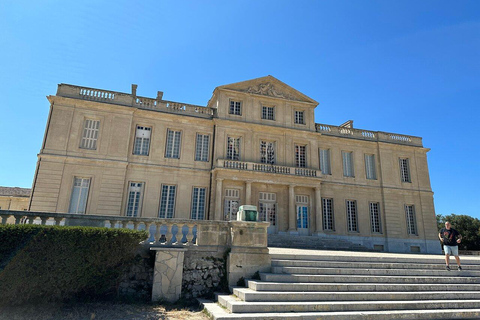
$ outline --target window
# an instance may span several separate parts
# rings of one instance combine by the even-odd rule
[[[270,107],[262,106],[262,119],[271,120],[275,120],[274,107]]]
[[[401,181],[404,182],[411,182],[410,172],[409,163],[409,159],[407,158],[400,158],[399,161],[400,161],[400,165]]]
[[[133,154],[138,155],[148,155],[149,153],[149,149],[151,133],[151,127],[137,126],[134,147]]]
[[[334,216],[333,203],[333,199],[329,198],[322,198],[322,204],[323,224],[323,229],[326,230],[334,231]]]
[[[199,134],[197,132],[196,139],[196,146],[195,157],[195,161],[208,161],[209,155],[208,157],[209,149],[209,135]]]
[[[236,220],[237,218],[237,213],[239,205],[239,195],[240,193],[238,189],[226,189],[225,192],[224,214],[224,219],[225,221]]]
[[[275,164],[275,143],[273,142],[261,141],[260,143],[260,147],[261,163],[271,164]]]
[[[173,218],[174,216],[175,208],[175,204],[176,186],[172,185],[162,185],[161,197],[160,204],[159,214],[159,218]]]
[[[240,158],[240,138],[236,138],[228,137],[227,142],[227,159],[232,160],[236,160],[237,162]]]
[[[320,170],[321,170],[323,174],[327,174],[329,175],[331,174],[330,157],[330,150],[328,149],[320,149],[319,153],[320,163]]]
[[[97,142],[99,130],[100,121],[99,120],[95,120],[85,119],[83,132],[82,139],[80,144],[80,148],[95,150],[97,149]]]
[[[263,221],[270,222],[271,227],[276,225],[276,194],[274,193],[270,193],[260,192],[259,195],[259,221]]]
[[[358,231],[357,218],[356,201],[354,200],[347,200],[346,203],[347,221],[348,227],[348,231],[351,232],[356,232]]]
[[[304,119],[304,111],[295,111],[295,124],[305,124]]]
[[[167,158],[174,158],[179,159],[180,157],[180,151],[181,135],[181,131],[176,131],[168,129],[167,132],[167,140],[165,156]]]
[[[415,210],[414,205],[405,205],[406,218],[407,222],[407,233],[410,235],[417,235],[417,228],[416,223]]]
[[[375,160],[375,155],[371,154],[372,155],[366,154],[365,155],[365,159],[366,177],[367,179],[376,180]]]
[[[74,180],[69,209],[69,213],[84,214],[86,213],[86,207],[89,189],[90,183],[90,178],[74,177]]]
[[[202,188],[194,187],[193,190],[192,197],[191,218],[191,219],[196,220],[204,220],[205,216],[205,202],[206,188]]]
[[[295,159],[296,167],[305,168],[306,166],[306,146],[304,145],[295,145]]]
[[[129,185],[127,204],[126,211],[126,216],[131,217],[138,217],[140,214],[141,205],[143,189],[143,182],[130,182]]]
[[[353,157],[353,153],[352,152],[348,152],[342,151],[343,167],[344,176],[347,177],[354,177]]]
[[[305,195],[298,195],[294,198],[296,199],[297,217],[297,229],[308,229],[309,225],[308,209],[309,197]]]
[[[241,115],[241,102],[239,101],[230,100],[230,103],[229,114],[237,115]]]
[[[379,207],[379,203],[371,202],[369,204],[370,213],[371,227],[372,234],[373,233],[381,233],[380,213]]]

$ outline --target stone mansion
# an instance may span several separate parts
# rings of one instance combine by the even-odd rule
[[[154,98],[139,97],[136,93],[137,86],[133,84],[131,94],[63,84],[58,85],[57,95],[47,97],[51,104],[43,144],[39,152],[29,211],[145,217],[218,220],[235,220],[238,206],[244,204],[257,205],[261,220],[270,222],[269,234],[290,237],[348,240],[380,251],[439,253],[440,249],[426,155],[429,149],[423,147],[422,138],[392,133],[355,129],[351,120],[339,126],[315,123],[313,114],[318,102],[271,76],[216,87],[206,107],[164,100],[162,91]]]

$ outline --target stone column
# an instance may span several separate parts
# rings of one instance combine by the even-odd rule
[[[246,181],[245,196],[245,204],[247,205],[251,205],[251,190],[252,182],[250,181]]]
[[[154,276],[152,290],[152,301],[155,302],[162,301],[175,302],[180,298],[182,286],[183,271],[184,253],[186,249],[182,248],[164,248],[152,247],[151,250],[156,250],[156,255],[154,269]]]
[[[215,220],[219,221],[223,220],[221,209],[222,209],[222,185],[223,179],[216,178],[217,183],[216,187],[215,204],[215,210],[214,217],[215,215]]]
[[[315,213],[316,221],[315,232],[318,234],[322,232],[322,211],[321,194],[321,190],[320,186],[316,187],[315,188]]]
[[[289,185],[289,200],[288,221],[289,221],[288,230],[290,232],[295,232],[296,230],[296,221],[295,200],[295,186],[293,185]]]

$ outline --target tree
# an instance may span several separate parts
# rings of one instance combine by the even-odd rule
[[[445,222],[449,221],[454,229],[456,229],[463,236],[462,241],[459,245],[459,249],[464,250],[480,250],[480,220],[467,215],[457,215],[452,213],[452,214],[444,216],[440,215],[441,214],[436,215],[437,224],[439,230],[444,227]]]

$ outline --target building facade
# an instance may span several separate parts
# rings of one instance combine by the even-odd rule
[[[269,76],[217,87],[206,107],[163,100],[163,92],[158,92],[156,99],[137,96],[135,84],[131,94],[60,84],[56,95],[47,97],[51,104],[44,140],[38,159],[29,211],[148,217],[223,220],[235,219],[238,205],[251,204],[258,206],[260,219],[270,222],[269,233],[273,235],[306,236],[321,238],[350,240],[372,249],[396,252],[440,252],[426,153],[430,150],[423,147],[421,138],[391,133],[354,129],[351,120],[339,126],[314,123],[314,112],[317,102],[273,77]]]

